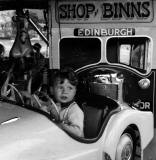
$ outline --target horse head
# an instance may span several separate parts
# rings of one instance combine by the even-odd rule
[[[15,21],[16,25],[17,31],[15,40],[9,54],[10,58],[11,58],[16,61],[21,62],[22,66],[19,67],[25,68],[26,66],[25,62],[24,61],[25,58],[30,58],[33,51],[33,49],[30,40],[28,32],[28,20],[29,16],[28,12],[23,13],[25,12],[21,9],[17,9],[19,10],[16,10],[16,16],[12,17],[14,23]]]

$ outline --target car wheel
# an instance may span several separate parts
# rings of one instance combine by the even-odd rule
[[[120,138],[119,142],[117,146],[116,156],[116,160],[132,160],[133,156],[133,140],[130,134],[128,133],[124,133]]]

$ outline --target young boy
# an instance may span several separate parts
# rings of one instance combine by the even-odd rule
[[[75,93],[76,95],[76,90],[78,82],[76,75],[73,70],[69,68],[64,68],[66,69],[58,70],[56,71],[51,78],[50,87],[50,94],[52,95],[51,104],[51,105],[46,106],[42,106],[41,109],[45,111],[50,113],[58,123],[60,127],[68,132],[72,133],[75,135],[82,137],[84,136],[83,130],[84,116],[83,111],[79,108],[78,104],[74,101]]]

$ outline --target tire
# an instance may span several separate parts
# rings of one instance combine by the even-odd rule
[[[117,146],[116,155],[116,159],[114,160],[132,160],[133,158],[133,152],[134,154],[133,148],[134,150],[133,145],[134,147],[133,143],[134,143],[132,138],[130,134],[128,133],[123,133],[121,137],[120,138],[119,142]]]

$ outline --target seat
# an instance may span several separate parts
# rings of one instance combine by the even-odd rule
[[[95,138],[97,137],[106,118],[107,117],[111,115],[116,112],[117,108],[118,108],[118,104],[116,102],[109,98],[103,96],[97,95],[92,94],[87,97],[85,102],[82,104],[82,108],[84,112],[84,134],[85,138]]]
[[[97,137],[99,132],[102,125],[103,110],[98,108],[96,108],[92,106],[86,104],[82,104],[85,105],[83,110],[84,112],[84,134],[85,138],[95,138]]]

